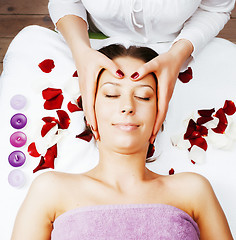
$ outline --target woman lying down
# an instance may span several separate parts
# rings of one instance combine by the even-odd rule
[[[99,76],[96,94],[95,109],[99,135],[97,142],[99,153],[99,164],[91,170],[82,174],[71,174],[55,172],[44,173],[35,179],[18,213],[12,235],[12,240],[40,240],[53,239],[57,240],[78,239],[88,240],[95,239],[123,240],[130,239],[153,239],[192,240],[196,239],[207,240],[224,240],[233,239],[225,216],[209,182],[203,177],[194,173],[181,173],[169,176],[159,175],[146,168],[145,164],[149,145],[154,142],[153,129],[155,123],[157,110],[157,80],[154,74],[150,74],[139,81],[130,81],[130,76],[139,66],[157,56],[157,53],[150,49],[142,47],[131,47],[127,49],[119,45],[111,45],[100,50],[104,54],[114,61],[120,68],[125,75],[123,79],[114,78],[107,70],[102,70]]]

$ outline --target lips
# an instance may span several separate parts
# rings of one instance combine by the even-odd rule
[[[123,131],[128,131],[126,132],[133,131],[139,128],[140,125],[132,123],[118,123],[114,124],[111,124],[114,126],[119,129]]]

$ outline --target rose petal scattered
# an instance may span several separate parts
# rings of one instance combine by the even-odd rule
[[[76,70],[73,75],[73,77],[78,77],[78,73],[77,70]]]
[[[54,122],[49,122],[51,123],[45,123],[42,128],[41,132],[41,136],[43,137],[58,123]]]
[[[155,151],[155,146],[153,144],[149,144],[149,146],[147,154],[147,158],[151,158],[153,155]]]
[[[78,138],[79,138],[88,142],[90,142],[93,136],[92,132],[88,129],[87,129],[80,134],[75,137]]]
[[[50,168],[54,169],[54,161],[57,156],[57,146],[55,143],[55,145],[48,149],[44,157],[42,155],[39,165],[33,170],[33,174],[34,173],[40,170]]]
[[[193,77],[192,71],[191,67],[188,67],[188,69],[186,71],[179,73],[178,77],[180,81],[184,83],[188,83]]]
[[[44,104],[44,109],[49,110],[60,109],[62,105],[62,103],[64,99],[63,95],[58,95],[58,96],[50,100],[46,100]]]
[[[42,92],[43,99],[48,100],[50,100],[56,97],[61,94],[62,94],[62,90],[60,89],[50,88],[46,88],[48,89],[44,89]]]
[[[54,61],[51,59],[45,59],[45,60],[38,64],[39,68],[44,72],[46,73],[50,73],[55,66]]]
[[[214,119],[213,117],[199,117],[197,120],[197,124],[200,125],[202,125]]]
[[[236,111],[236,107],[233,101],[227,100],[226,99],[223,109],[224,113],[228,115],[233,115]]]
[[[227,128],[228,122],[226,116],[223,109],[221,108],[216,112],[215,117],[219,119],[219,122],[216,128],[212,128],[213,131],[217,133],[222,134],[225,132],[226,126]]]
[[[210,109],[198,110],[198,114],[202,117],[211,117],[214,112],[215,112],[215,108]]]
[[[205,138],[201,137],[197,138],[189,139],[191,146],[192,147],[188,150],[191,151],[191,148],[195,145],[201,148],[206,151],[208,146],[206,141]]]
[[[39,154],[36,148],[35,142],[32,142],[28,147],[28,152],[30,156],[34,157],[38,157],[42,154]]]
[[[82,100],[82,96],[79,96],[77,100],[78,106],[79,107],[81,111],[83,111]]]
[[[72,103],[73,102],[69,102],[67,106],[68,110],[72,113],[77,111],[81,111],[81,110],[77,105]]]
[[[169,171],[169,175],[174,175],[175,172],[173,168],[172,167]]]
[[[69,126],[71,121],[69,115],[63,110],[57,110],[57,114],[59,118],[59,128],[63,129],[67,129]]]

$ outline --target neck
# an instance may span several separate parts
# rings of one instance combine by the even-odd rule
[[[132,188],[132,187],[149,179],[151,171],[147,169],[145,165],[146,157],[146,151],[137,153],[129,154],[125,154],[117,152],[113,152],[99,149],[99,163],[93,172],[94,176],[119,191],[125,191]]]

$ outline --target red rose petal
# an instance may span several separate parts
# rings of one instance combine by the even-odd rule
[[[45,60],[38,64],[39,68],[44,72],[46,73],[50,73],[55,66],[54,61],[51,59],[45,59]]]
[[[49,100],[46,100],[44,104],[44,108],[47,110],[60,109],[62,105],[62,103],[64,99],[63,95],[61,94],[57,96],[56,97]]]
[[[33,174],[34,173],[40,170],[50,168],[54,169],[54,161],[57,156],[57,144],[55,144],[55,145],[48,149],[44,157],[42,155],[39,165],[33,170]]]
[[[196,125],[196,129],[200,134],[202,136],[207,136],[208,134],[208,129],[204,126],[200,126]]]
[[[68,114],[63,110],[57,110],[57,114],[59,118],[59,127],[62,129],[67,129],[69,126],[71,121]]]
[[[188,125],[186,132],[184,135],[184,139],[187,140],[185,139],[189,139],[189,138],[196,129],[196,124],[193,119],[190,119]]]
[[[236,111],[236,107],[233,101],[227,100],[226,99],[223,109],[224,113],[228,115],[233,115]]]
[[[184,83],[188,83],[193,77],[192,75],[192,71],[191,67],[188,67],[188,69],[186,71],[179,73],[178,77],[180,81]]]
[[[58,120],[56,118],[52,117],[45,117],[41,119],[46,123],[57,122],[58,124]]]
[[[199,117],[197,120],[197,125],[202,125],[214,119],[213,117]]]
[[[196,162],[192,160],[190,161],[194,164],[196,164]]]
[[[210,109],[198,110],[198,114],[202,117],[211,117],[212,115],[215,111],[215,109],[214,108]]]
[[[149,144],[149,146],[147,154],[147,158],[148,158],[152,157],[155,151],[155,146],[153,144]]]
[[[46,88],[48,89],[44,89],[42,92],[43,99],[48,100],[52,99],[56,97],[61,94],[62,94],[62,90],[60,89],[50,88]]]
[[[38,157],[42,154],[39,154],[36,148],[35,142],[32,142],[28,147],[28,152],[30,156],[34,157]]]
[[[78,77],[78,72],[76,70],[73,75],[73,77]]]
[[[41,130],[41,136],[43,137],[58,123],[54,122],[52,123],[48,123],[44,124]]]
[[[81,111],[81,110],[77,105],[72,103],[73,102],[69,102],[67,106],[68,110],[72,113],[77,111]]]
[[[219,122],[216,128],[212,128],[212,130],[216,133],[222,134],[224,133],[226,128],[228,124],[228,122],[225,114],[223,108],[221,108],[216,112],[215,117],[218,118],[219,118]]]
[[[88,142],[90,142],[93,136],[93,135],[89,129],[87,129],[80,134],[75,137],[78,138],[79,138]]]
[[[81,111],[83,111],[82,100],[82,96],[79,96],[78,100],[77,98],[78,107],[79,107]]]
[[[193,145],[195,145],[201,148],[206,151],[207,149],[207,144],[206,140],[202,137],[198,137],[200,138],[189,139],[191,146],[189,149],[190,152],[190,148],[191,149]]]
[[[169,175],[174,175],[175,172],[173,168],[172,167],[169,171]]]

